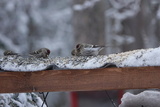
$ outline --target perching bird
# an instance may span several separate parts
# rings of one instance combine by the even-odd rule
[[[6,50],[5,52],[4,50],[4,54],[3,52],[4,56],[15,55],[19,55],[19,54],[14,52],[10,50]]]
[[[30,54],[30,55],[35,57],[38,58],[48,58],[49,54],[50,54],[50,50],[46,48],[43,48],[39,49],[28,54]]]
[[[94,56],[98,55],[100,51],[106,47],[108,46],[103,46],[88,44],[83,43],[81,44],[77,44],[76,47],[71,53],[73,56]]]

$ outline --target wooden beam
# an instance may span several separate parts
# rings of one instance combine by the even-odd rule
[[[51,70],[47,71],[27,72],[0,72],[0,93],[11,93],[30,92],[40,92],[61,91],[82,91],[103,90],[124,89],[137,89],[156,88],[160,88],[160,67],[130,67],[126,68],[113,68],[95,69],[75,70]]]

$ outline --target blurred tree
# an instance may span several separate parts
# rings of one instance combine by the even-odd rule
[[[83,43],[97,44],[104,45],[105,43],[105,19],[104,15],[105,11],[105,1],[103,0],[89,0],[91,1],[83,0],[73,0],[73,26],[74,32],[73,32],[76,39],[75,40],[76,43]]]
[[[120,46],[119,47],[112,50],[107,50],[107,52],[111,53],[124,51],[131,50],[139,48],[146,48],[155,47],[159,45],[160,37],[160,33],[158,29],[160,25],[159,21],[160,7],[160,1],[158,0],[127,0],[129,1],[123,0],[108,0],[109,8],[107,9],[106,14],[106,41],[110,43],[110,44],[114,44],[118,46]]]

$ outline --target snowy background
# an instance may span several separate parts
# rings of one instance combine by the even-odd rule
[[[70,53],[75,44],[78,43],[85,42],[94,44],[107,45],[112,45],[116,47],[110,47],[105,50],[100,54],[107,54],[120,52],[137,49],[144,48],[154,48],[160,46],[160,29],[159,31],[160,23],[160,0],[72,0],[33,0],[1,0],[0,3],[0,54],[1,56],[4,50],[12,50],[20,53],[25,54],[29,52],[38,48],[44,47],[48,48],[52,51],[51,54],[52,57],[59,56],[71,56]],[[93,107],[102,106],[100,107],[112,106],[109,101],[106,101],[106,96],[97,92],[86,92],[86,94],[80,92],[78,93],[79,99],[79,107],[87,107],[91,106]],[[48,97],[48,102],[51,107],[55,106],[58,107],[66,107],[70,106],[69,97],[69,93],[50,93]],[[112,98],[117,102],[117,91],[109,91]],[[127,94],[123,97],[130,96],[134,96],[133,94]],[[88,102],[83,100],[84,99],[88,100]],[[95,100],[100,99],[102,100]],[[122,99],[124,101],[126,100]]]

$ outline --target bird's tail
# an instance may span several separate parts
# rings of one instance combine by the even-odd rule
[[[113,47],[119,47],[117,46],[111,45],[107,45],[105,46],[104,47],[104,48]]]
[[[105,48],[112,47],[116,47],[118,46],[108,45],[94,45],[93,49],[94,48],[99,48],[97,47]]]

